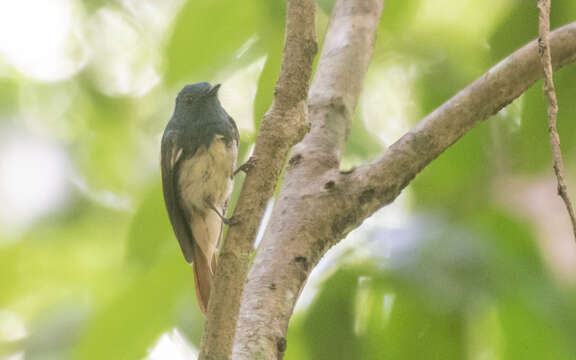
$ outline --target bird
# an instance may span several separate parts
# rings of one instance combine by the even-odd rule
[[[161,142],[161,163],[162,185],[166,209],[174,232],[186,261],[193,265],[196,294],[201,311],[205,314],[210,295],[216,263],[216,253],[224,223],[230,223],[225,215],[232,188],[238,150],[239,132],[235,122],[222,106],[218,98],[219,84],[212,86],[208,81],[185,86],[177,95],[174,112],[164,131]]]

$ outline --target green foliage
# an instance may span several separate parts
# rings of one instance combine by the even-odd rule
[[[147,348],[165,331],[169,329],[174,320],[174,304],[180,294],[188,289],[192,279],[184,264],[177,262],[171,257],[164,257],[162,261],[141,274],[131,281],[107,304],[100,309],[96,309],[88,326],[80,338],[75,358],[82,359],[101,359],[105,358],[130,359],[140,359],[146,355]]]
[[[257,32],[262,7],[260,1],[254,0],[239,2],[231,2],[224,0],[199,0],[187,2],[181,10],[175,24],[172,37],[167,47],[166,58],[166,81],[170,84],[179,84],[185,79],[187,80],[214,76],[216,70],[228,64],[233,64],[235,60],[234,55],[243,44]]]
[[[127,239],[127,261],[141,266],[148,267],[166,252],[165,250],[169,244],[176,245],[172,240],[172,235],[168,218],[164,212],[159,211],[164,205],[162,189],[158,181],[155,186],[150,189],[148,193],[143,195],[143,201],[133,218],[129,233]]]
[[[355,166],[359,165],[367,159],[372,159],[384,149],[378,138],[372,133],[367,130],[363,120],[360,116],[358,116],[352,123],[348,140],[346,144],[341,167],[343,170]]]
[[[272,103],[274,92],[275,82],[278,76],[280,70],[283,46],[284,34],[285,10],[280,2],[268,2],[265,21],[257,33],[267,58],[264,67],[258,80],[258,89],[254,101],[254,128],[258,129],[262,118]]]
[[[571,359],[576,352],[570,338],[575,324],[573,295],[559,290],[553,280],[544,273],[537,250],[523,224],[494,210],[480,209],[482,215],[475,224],[471,223],[465,228],[439,220],[412,220],[410,229],[374,233],[371,240],[361,245],[370,249],[370,256],[345,254],[346,264],[323,282],[311,306],[295,316],[289,334],[289,339],[297,338],[298,344],[289,348],[287,359],[453,359],[476,358],[484,354],[496,359]],[[495,227],[492,231],[483,231],[488,222]]]
[[[511,146],[503,149],[510,157],[511,161],[510,165],[529,173],[540,172],[550,167],[551,157],[546,117],[547,109],[547,103],[541,89],[542,84],[538,83],[524,94],[521,109],[521,119],[522,125],[518,131],[512,132],[508,130],[506,136],[510,136]],[[537,10],[536,6],[526,6],[526,1],[513,1],[509,12],[490,38],[491,54],[494,61],[499,61],[510,53],[510,49],[517,49],[536,37],[538,33]],[[574,150],[576,138],[567,134],[575,134],[575,125],[573,120],[576,115],[576,106],[574,100],[576,93],[574,82],[576,74],[574,67],[569,67],[555,73],[554,78],[560,110],[558,117],[558,127],[560,132],[567,135],[562,136],[562,150],[571,154]],[[556,28],[575,20],[572,14],[576,13],[576,4],[572,1],[561,0],[554,3],[554,7],[551,13],[551,28]]]
[[[0,80],[0,111],[2,111],[1,115],[9,114],[14,111],[17,106],[17,83],[12,81]]]
[[[261,72],[229,93],[248,103],[249,113],[231,114],[254,128],[242,129],[239,164],[247,158],[262,118],[270,106],[281,62],[284,34],[285,2],[260,0],[236,1],[206,0],[152,2],[81,1],[68,38],[80,38],[88,52],[79,71],[50,82],[37,76],[0,49],[0,300],[0,358],[25,350],[25,359],[144,359],[162,336],[177,328],[191,346],[199,347],[203,321],[195,302],[192,270],[183,259],[165,213],[159,174],[159,140],[180,85],[200,81],[221,82],[231,88],[229,79],[254,64],[264,63]],[[559,269],[559,253],[576,250],[557,250],[564,240],[559,229],[552,233],[542,223],[565,221],[565,212],[556,213],[529,191],[551,175],[545,101],[539,83],[501,113],[471,131],[416,177],[403,198],[351,235],[352,249],[343,256],[328,255],[329,269],[314,275],[304,296],[310,304],[298,308],[289,329],[287,359],[575,359],[576,349],[572,336],[576,331],[576,302],[572,269],[568,276]],[[360,165],[375,158],[398,130],[410,127],[502,59],[537,35],[536,2],[523,0],[411,1],[386,1],[371,68],[343,156],[343,168]],[[569,178],[573,177],[576,148],[576,69],[571,65],[555,74],[560,109],[559,127]],[[51,205],[38,211],[35,206],[51,194],[50,149],[62,155],[64,166],[58,170],[65,190]],[[89,36],[97,15],[126,23],[112,40]],[[576,2],[568,0],[553,1],[552,28],[575,20]],[[132,63],[122,63],[123,55],[136,50],[137,64],[149,65],[155,71],[146,87],[131,77]],[[318,37],[321,44],[334,1],[318,0]],[[123,74],[105,85],[97,70],[118,70]],[[503,180],[521,178],[524,185],[508,191],[500,185]],[[390,97],[386,105],[377,104],[370,95],[378,90]],[[231,204],[233,209],[243,176],[238,175]],[[65,47],[68,60],[81,57],[73,47]],[[112,42],[110,54],[101,54],[100,42]],[[135,46],[113,48],[127,38]],[[30,202],[26,212],[19,212],[18,203]],[[35,48],[15,34],[22,42],[20,49]],[[547,199],[556,202],[552,184]],[[25,174],[11,182],[11,173]],[[14,137],[21,146],[11,151]],[[35,185],[46,192],[33,192]],[[6,327],[13,338],[4,336]]]

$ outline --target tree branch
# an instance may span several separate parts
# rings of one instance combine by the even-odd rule
[[[308,105],[312,128],[309,134],[292,150],[292,157],[306,157],[306,163],[315,169],[319,166],[330,168],[337,167],[348,135],[351,121],[364,81],[364,77],[372,56],[375,35],[384,1],[374,0],[336,1],[329,26],[308,99]]]
[[[372,196],[364,203],[360,204],[359,220],[361,221],[378,209],[394,200],[408,183],[427,165],[481,121],[495,114],[519,96],[543,76],[539,58],[537,41],[532,41],[503,60],[482,76],[430,114],[394,144],[378,159],[370,165],[359,168],[349,176],[353,194],[369,192]],[[556,69],[576,60],[576,21],[558,29],[550,34],[550,44],[553,54],[552,65]]]
[[[543,90],[548,99],[548,113],[549,125],[548,127],[553,156],[553,166],[557,182],[557,190],[566,207],[572,226],[574,238],[576,239],[576,218],[573,206],[567,191],[567,186],[564,179],[564,164],[560,144],[560,138],[557,129],[557,124],[558,104],[554,85],[549,40],[550,22],[549,18],[550,12],[550,0],[538,0],[539,16],[539,37],[538,41],[540,58],[544,72],[544,83]]]
[[[425,118],[372,163],[358,168],[351,172],[339,173],[337,157],[332,153],[327,156],[312,154],[305,147],[310,141],[310,149],[328,149],[334,153],[342,145],[318,144],[314,142],[331,142],[335,140],[320,132],[330,131],[338,137],[342,136],[341,125],[334,124],[332,132],[330,125],[347,119],[347,109],[340,117],[335,110],[330,116],[316,118],[316,111],[310,111],[313,122],[312,132],[295,150],[291,158],[275,209],[259,250],[249,274],[243,299],[234,350],[234,359],[270,359],[281,357],[286,347],[285,334],[293,308],[311,270],[326,251],[377,210],[393,201],[420,171],[479,122],[496,113],[515,99],[542,77],[542,69],[539,63],[537,43],[533,41],[509,56]],[[556,69],[576,60],[576,21],[551,33],[550,44],[553,54],[552,65]],[[329,56],[331,50],[324,47],[322,57]],[[338,7],[352,1],[337,1]],[[327,79],[337,79],[340,74],[333,74]],[[330,32],[337,22],[334,17]],[[333,51],[344,51],[348,46]]]
[[[316,247],[318,240],[331,238],[324,227],[318,227],[313,218],[319,215],[309,204],[319,205],[313,200],[320,194],[332,194],[334,183],[323,179],[337,171],[340,155],[373,49],[375,36],[384,0],[338,0],[335,5],[309,98],[309,110],[312,127],[305,140],[294,148],[271,220],[266,231],[248,278],[243,298],[233,359],[281,359],[286,348],[285,335],[289,319],[303,283],[316,260],[324,250]]]
[[[282,64],[275,92],[274,103],[263,119],[253,154],[255,163],[247,175],[239,197],[234,216],[238,220],[238,224],[230,227],[227,237],[222,246],[216,271],[214,285],[208,307],[207,320],[203,337],[200,359],[225,359],[230,357],[232,349],[243,287],[253,251],[253,242],[267,202],[273,194],[279,176],[291,147],[302,139],[308,128],[306,101],[312,69],[312,63],[317,51],[315,31],[315,2],[311,0],[287,0],[286,33]]]

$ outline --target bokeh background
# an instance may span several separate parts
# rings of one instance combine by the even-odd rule
[[[241,128],[241,158],[249,152],[261,118],[270,104],[281,58],[285,7],[280,0],[0,0],[0,360],[126,359],[171,360],[195,358],[204,321],[195,303],[192,269],[186,265],[171,231],[162,201],[159,171],[159,139],[172,110],[175,95],[184,84],[202,81],[222,82],[221,100]],[[394,204],[379,211],[325,257],[312,276],[298,304],[289,331],[286,359],[576,359],[576,251],[567,216],[555,191],[541,83],[536,85],[496,116],[478,126],[421,173]],[[372,61],[342,166],[346,169],[374,158],[415,123],[483,73],[501,59],[537,35],[537,11],[534,0],[387,0]],[[560,110],[559,126],[572,194],[576,198],[576,67],[572,64],[556,74]],[[552,28],[576,20],[576,1],[553,0]],[[333,0],[318,0],[317,20],[320,43],[328,23]]]

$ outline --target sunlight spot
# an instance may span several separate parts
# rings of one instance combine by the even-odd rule
[[[66,192],[66,176],[68,165],[66,155],[59,147],[45,140],[34,138],[28,135],[12,133],[2,138],[0,142],[0,184],[0,219],[4,229],[19,230],[27,226],[32,222],[42,216],[47,214],[63,203]]]
[[[234,118],[241,133],[254,131],[254,101],[258,88],[258,80],[266,61],[266,56],[258,59],[249,65],[240,69],[221,81],[223,85],[219,92],[222,105],[226,108],[230,115]],[[250,40],[244,45],[249,47]]]
[[[16,313],[12,311],[4,309],[0,309],[0,341],[14,341],[22,339],[29,335],[22,320],[20,316]]]
[[[258,36],[257,35],[253,35],[240,47],[236,53],[235,57],[238,58],[242,57],[257,41],[258,40]]]
[[[198,356],[198,350],[191,345],[180,332],[178,329],[174,328],[170,333],[164,333],[159,339],[150,352],[148,357],[144,360],[185,360],[196,359]]]
[[[87,62],[88,52],[82,37],[76,26],[80,13],[74,0],[54,0],[50,1],[34,0],[21,0],[19,1],[0,1],[0,51],[17,70],[30,77],[43,81],[59,81],[70,77],[77,73]]]
[[[70,178],[73,185],[85,196],[92,201],[102,206],[119,211],[133,211],[133,208],[131,200],[128,196],[115,193],[109,190],[93,188],[88,182],[86,178],[77,174],[72,174]]]
[[[304,288],[295,306],[295,312],[303,311],[312,304],[317,294],[321,289],[325,280],[329,279],[344,262],[355,262],[362,261],[375,256],[389,257],[390,252],[389,245],[376,239],[374,235],[382,231],[398,229],[403,229],[409,225],[411,211],[413,204],[413,196],[410,188],[406,188],[394,202],[378,211],[364,221],[362,226],[350,232],[346,238],[332,247],[312,270]]]
[[[20,353],[11,354],[4,358],[1,359],[3,360],[24,360],[24,352],[18,352]]]
[[[271,218],[271,217],[275,202],[273,198],[271,198],[268,202],[258,230],[256,238],[254,244],[254,248],[257,249],[264,235],[266,229]]]
[[[160,1],[154,0],[121,0],[123,5],[138,22],[140,25],[146,29],[146,35],[159,40],[168,33],[166,30],[170,25],[174,17],[178,14],[178,10],[184,5],[185,1],[183,0],[164,0]]]
[[[159,58],[159,52],[155,51],[157,46],[151,39],[147,38],[144,31],[136,26],[130,18],[121,12],[107,8],[102,8],[90,20],[88,25],[91,43],[94,47],[94,54],[90,69],[94,83],[103,93],[109,96],[130,96],[139,97],[144,95],[160,82],[160,76],[156,69]]]
[[[413,99],[413,90],[411,87],[416,71],[414,67],[408,67],[401,65],[392,65],[385,67],[379,67],[371,71],[371,75],[367,77],[364,94],[361,99],[361,104],[362,117],[368,130],[375,132],[387,147],[409,130],[411,123],[416,116],[416,106]]]

